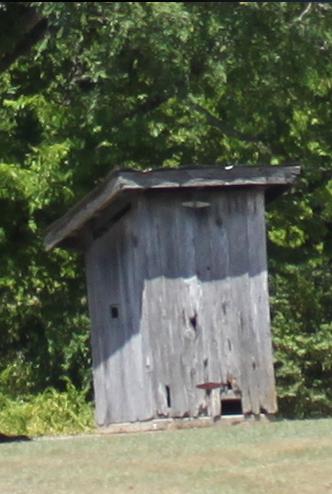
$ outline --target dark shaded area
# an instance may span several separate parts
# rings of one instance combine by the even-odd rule
[[[171,395],[170,386],[166,385],[165,387],[167,403],[167,407],[170,408],[171,408],[172,405],[171,400]]]
[[[242,415],[243,411],[242,410],[242,406],[241,399],[234,398],[236,399],[232,399],[222,400],[222,416],[238,415]]]
[[[0,433],[0,443],[5,443],[20,442],[24,442],[31,441],[31,438],[27,437],[29,436],[21,435],[8,435]]]
[[[0,45],[2,49],[2,53],[0,57],[0,72],[7,70],[20,56],[27,54],[30,50],[39,40],[43,38],[47,28],[47,20],[40,15],[33,7],[25,2],[4,2],[4,6],[0,13]]]

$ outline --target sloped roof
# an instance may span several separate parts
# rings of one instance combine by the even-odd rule
[[[62,244],[67,238],[76,236],[85,225],[105,208],[116,202],[127,192],[156,189],[165,190],[203,188],[264,187],[271,198],[280,193],[295,181],[300,172],[300,166],[269,166],[263,167],[245,166],[205,167],[195,167],[175,169],[158,169],[146,171],[126,170],[111,172],[104,181],[78,202],[63,216],[50,225],[45,236],[45,249],[49,250]]]

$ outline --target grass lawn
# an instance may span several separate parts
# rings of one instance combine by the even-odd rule
[[[157,494],[262,494],[332,494],[332,419],[307,421],[285,421],[266,424],[219,426],[213,428],[106,436],[94,435],[69,439],[46,439],[22,443],[0,444],[0,494],[118,494],[126,493]]]

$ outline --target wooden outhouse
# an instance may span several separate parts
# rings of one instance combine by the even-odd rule
[[[299,167],[245,167],[236,166],[165,169],[144,172],[130,170],[116,171],[49,228],[45,241],[46,248],[66,247],[81,249],[85,254],[89,306],[92,328],[93,373],[97,424],[106,426],[115,423],[146,421],[151,419],[211,416],[216,417],[237,409],[245,414],[275,413],[277,409],[270,327],[266,256],[265,201],[272,199],[294,182],[299,172]]]

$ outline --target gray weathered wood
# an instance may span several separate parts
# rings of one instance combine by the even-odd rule
[[[263,190],[234,191],[228,192],[210,191],[182,192],[172,193],[172,202],[167,192],[149,193],[139,196],[127,216],[94,242],[88,253],[88,283],[93,332],[94,379],[97,423],[104,425],[126,421],[132,422],[161,417],[196,417],[206,414],[217,417],[220,413],[220,390],[209,393],[196,387],[203,382],[227,382],[239,392],[244,412],[258,414],[262,408],[271,414],[276,411],[267,293]],[[206,203],[208,195],[210,206],[202,209],[188,208],[184,203],[194,199]],[[110,319],[110,307],[113,303],[118,308],[120,317],[116,320]]]
[[[145,172],[128,170],[111,173],[102,184],[97,187],[79,202],[62,217],[51,225],[45,238],[45,246],[48,251],[69,237],[74,236],[83,228],[86,223],[96,217],[108,206],[115,203],[125,193],[142,190],[157,189],[191,188],[204,187],[210,188],[249,187],[258,186],[274,190],[293,183],[300,171],[299,166],[277,167],[247,167],[236,166],[228,168],[216,167],[170,169],[164,169]]]

